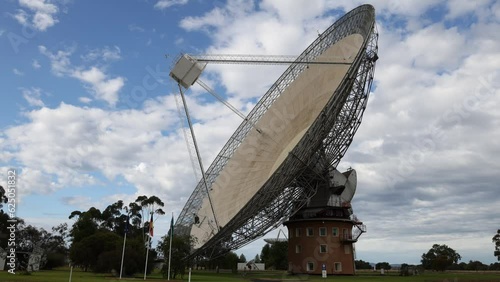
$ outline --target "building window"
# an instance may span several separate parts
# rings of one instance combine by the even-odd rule
[[[325,244],[321,244],[320,247],[320,253],[327,253],[327,245]]]
[[[351,246],[349,245],[344,245],[344,250],[345,254],[350,254],[351,252]]]
[[[326,235],[327,231],[326,233],[326,228],[324,227],[320,227],[319,230],[319,235],[322,236],[326,236],[327,234]]]
[[[310,227],[308,227],[307,230],[307,236],[314,236],[314,229]]]
[[[307,271],[314,271],[314,262],[308,262],[307,265]]]
[[[351,239],[351,235],[348,231],[348,229],[344,228],[343,231],[343,235],[342,233],[343,239],[347,240]]]
[[[301,228],[296,228],[295,231],[295,237],[300,237],[301,235]]]
[[[335,272],[342,272],[342,264],[339,262],[335,262],[334,265]]]
[[[332,236],[337,237],[338,237],[339,233],[339,231],[338,227],[333,227],[332,230]]]
[[[295,253],[301,253],[301,245],[296,245],[295,251],[297,252]]]

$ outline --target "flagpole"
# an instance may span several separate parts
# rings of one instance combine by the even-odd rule
[[[122,277],[123,266],[124,260],[125,248],[126,244],[127,232],[125,232],[123,244],[122,255],[121,261],[120,274],[120,278],[119,278],[121,281]]]
[[[169,254],[168,271],[168,280],[170,280],[170,275],[171,263],[172,245],[173,231],[173,221],[174,215],[172,211],[171,229],[170,227],[170,239]]]
[[[148,243],[146,257],[144,275],[144,280],[146,280],[147,270],[148,261],[149,251],[151,243],[151,241],[153,234],[153,227],[154,229],[153,222],[153,212],[151,212],[151,217],[149,225],[149,230],[148,234],[149,238]]]
[[[146,257],[145,265],[144,276],[144,280],[146,280],[147,267],[148,263],[149,247],[150,249],[151,236],[148,235],[149,237],[147,250]]]
[[[126,240],[128,231],[128,227],[129,221],[130,213],[128,213],[127,218],[126,224],[125,227],[123,246],[122,253],[121,263],[120,272],[120,281],[122,278],[123,266],[124,260],[125,248],[126,244]],[[125,208],[127,211],[128,212],[127,208],[125,206]]]

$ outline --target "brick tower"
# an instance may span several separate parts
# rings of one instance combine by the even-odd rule
[[[343,173],[333,170],[330,177],[329,185],[319,186],[316,194],[309,200],[307,204],[284,223],[288,230],[289,246],[288,250],[289,272],[294,273],[321,274],[324,269],[328,275],[351,275],[355,274],[354,258],[354,244],[362,233],[366,231],[365,225],[357,219],[353,212],[350,202],[354,194],[356,186],[356,172],[351,169]]]

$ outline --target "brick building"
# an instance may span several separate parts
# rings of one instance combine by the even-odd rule
[[[323,268],[330,275],[355,275],[354,254],[354,244],[362,233],[366,231],[365,226],[354,215],[350,204],[355,188],[356,175],[354,170],[343,173],[345,179],[341,188],[336,190],[331,187],[320,188],[316,194],[305,207],[301,209],[284,224],[288,229],[288,251],[289,271],[293,273],[322,274]],[[347,192],[345,188],[347,179],[352,179],[351,191],[348,198],[340,196]],[[336,178],[341,178],[338,173]]]

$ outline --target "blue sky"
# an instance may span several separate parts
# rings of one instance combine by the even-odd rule
[[[7,0],[0,4],[1,99],[0,140],[0,184],[5,185],[5,173],[10,166],[19,169],[18,215],[30,223],[47,229],[67,220],[70,212],[95,206],[101,209],[117,200],[132,201],[139,195],[158,195],[165,203],[167,213],[179,214],[196,183],[183,137],[174,97],[175,89],[167,76],[173,61],[180,52],[226,54],[299,54],[322,31],[334,22],[339,16],[362,3],[358,1],[204,1],[170,0],[145,1]],[[339,168],[354,167],[358,172],[358,190],[353,202],[355,212],[369,228],[357,245],[357,258],[373,262],[418,263],[421,255],[435,243],[447,244],[462,254],[463,261],[478,260],[489,263],[494,261],[491,238],[500,225],[499,165],[497,161],[500,156],[496,140],[500,137],[498,108],[500,103],[498,89],[500,57],[500,4],[494,1],[368,1],[376,8],[380,50],[375,75],[375,85],[362,126]],[[259,98],[283,71],[283,67],[227,65],[209,65],[202,78],[242,112],[249,112]],[[199,88],[193,87],[187,95],[206,168],[241,121],[238,117]],[[261,239],[235,252],[251,257],[260,252],[263,243]],[[166,234],[170,217],[158,218],[155,234]]]

